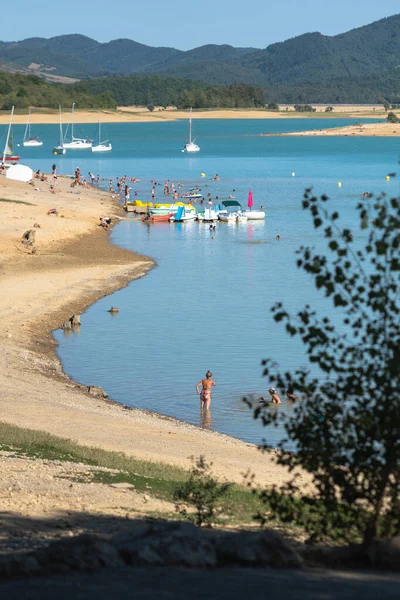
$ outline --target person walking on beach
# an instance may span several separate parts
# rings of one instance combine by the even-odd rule
[[[196,391],[200,396],[201,408],[204,409],[209,410],[211,402],[211,393],[212,387],[217,384],[212,380],[212,373],[208,370],[206,373],[206,378],[200,381],[196,386]],[[200,392],[200,387],[202,388]]]

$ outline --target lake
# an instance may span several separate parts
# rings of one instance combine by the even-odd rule
[[[83,172],[99,173],[107,189],[109,179],[118,176],[138,177],[141,181],[131,186],[139,199],[150,200],[151,179],[163,184],[168,178],[185,191],[198,184],[204,194],[220,200],[232,195],[245,206],[248,192],[252,188],[255,207],[264,205],[267,215],[265,221],[233,225],[221,222],[213,235],[205,224],[196,223],[144,225],[136,220],[124,220],[114,228],[111,238],[114,243],[154,258],[158,265],[147,276],[130,284],[127,288],[97,302],[83,315],[81,332],[67,337],[59,330],[54,334],[59,344],[58,352],[66,372],[80,383],[101,385],[113,399],[125,404],[171,416],[258,444],[264,437],[274,446],[283,434],[280,428],[263,429],[242,401],[244,396],[266,396],[270,382],[262,376],[261,359],[270,357],[286,371],[307,364],[304,347],[273,321],[270,308],[277,301],[283,301],[287,310],[295,314],[308,302],[322,315],[336,318],[331,303],[315,291],[311,278],[296,268],[296,249],[305,244],[322,248],[324,241],[319,231],[314,231],[308,215],[300,206],[304,188],[312,187],[316,194],[329,194],[331,207],[339,211],[343,225],[352,227],[355,247],[364,244],[366,233],[360,230],[354,209],[362,191],[399,195],[398,179],[385,180],[386,175],[397,170],[398,142],[395,138],[317,137],[265,137],[260,134],[323,128],[356,122],[343,119],[276,119],[272,120],[194,120],[194,135],[201,148],[199,155],[192,156],[181,153],[187,131],[187,122],[104,125],[104,129],[113,144],[113,153],[104,157],[92,157],[89,152],[71,152],[65,157],[51,157],[51,147],[57,140],[57,126],[36,126],[35,130],[47,144],[37,151],[20,148],[24,158],[32,167],[48,171],[55,161],[59,172],[70,173],[79,165]],[[201,416],[195,386],[209,368],[216,382],[210,415]],[[95,126],[76,127],[76,134],[95,135]],[[120,309],[118,315],[112,316],[107,311],[112,304]],[[288,413],[292,407],[285,402],[277,410]],[[161,184],[157,189],[157,200],[164,201]],[[221,181],[211,179],[217,172]]]

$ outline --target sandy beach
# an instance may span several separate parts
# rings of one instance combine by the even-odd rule
[[[94,189],[70,188],[70,179],[60,177],[57,184],[58,191],[54,194],[49,191],[49,181],[32,184],[11,183],[2,176],[0,180],[0,193],[2,217],[0,225],[0,271],[1,275],[0,318],[0,409],[2,422],[38,430],[69,438],[82,444],[120,451],[139,458],[187,467],[191,464],[190,457],[204,455],[214,463],[214,471],[232,481],[242,482],[242,473],[250,469],[261,483],[277,484],[287,478],[287,472],[273,463],[273,454],[261,454],[255,446],[214,432],[203,430],[178,421],[138,410],[126,411],[123,407],[89,396],[87,390],[64,375],[55,353],[56,347],[50,333],[74,313],[81,313],[93,302],[144,275],[154,265],[150,259],[112,245],[107,234],[98,224],[100,215],[111,216],[115,224],[122,213],[118,201],[107,193]],[[36,230],[36,254],[21,244],[21,235],[35,224],[41,225]],[[58,209],[58,216],[48,213],[49,208]],[[83,314],[81,332],[86,327]]]
[[[298,119],[317,118],[343,118],[347,117],[366,118],[387,118],[382,105],[371,106],[356,105],[346,106],[342,105],[335,107],[332,113],[325,113],[326,105],[316,105],[316,112],[308,113],[295,112],[293,105],[282,105],[280,111],[272,111],[256,109],[227,109],[205,110],[193,110],[192,119],[282,119],[294,118]],[[174,107],[156,107],[152,113],[145,107],[125,106],[119,107],[116,111],[106,110],[82,110],[76,109],[74,115],[74,123],[97,123],[100,118],[103,123],[146,122],[173,121],[179,119],[188,119],[189,111],[185,110],[178,110]],[[41,109],[32,109],[31,124],[58,124],[59,116],[57,111],[48,111]],[[27,110],[20,114],[16,113],[13,119],[13,124],[27,124]],[[10,116],[7,111],[0,111],[0,125],[8,124]],[[65,124],[70,123],[70,110],[64,107],[63,120]]]
[[[266,134],[264,135],[281,136],[322,136],[333,137],[337,136],[344,137],[350,136],[367,137],[395,137],[400,136],[400,123],[394,123],[383,122],[381,123],[368,123],[342,127],[335,127],[327,129],[315,130],[308,130],[300,132],[294,132],[279,134]]]

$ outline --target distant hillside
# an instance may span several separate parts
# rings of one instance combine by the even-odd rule
[[[103,44],[82,35],[65,35],[49,39],[33,38],[18,42],[0,42],[0,63],[8,70],[29,70],[41,75],[48,74],[82,79],[114,75],[155,74],[204,81],[214,84],[226,84],[241,83],[266,86],[275,85],[328,83],[333,79],[340,79],[374,75],[400,68],[400,15],[395,15],[336,36],[326,36],[316,32],[305,34],[283,42],[271,45],[262,51],[252,48],[237,48],[227,45],[207,45],[184,52],[173,48],[148,46],[126,39],[119,39]]]
[[[0,62],[16,68],[26,69],[30,68],[38,74],[43,75],[50,71],[59,75],[77,78],[83,78],[114,75],[129,75],[137,73],[149,73],[158,69],[162,71],[170,66],[174,67],[186,61],[190,63],[197,60],[214,61],[223,61],[242,57],[247,53],[255,50],[251,48],[247,49],[235,48],[228,46],[209,45],[186,52],[171,48],[147,46],[128,39],[119,39],[106,43],[100,43],[85,36],[72,34],[47,39],[41,38],[32,38],[17,42],[0,42]]]

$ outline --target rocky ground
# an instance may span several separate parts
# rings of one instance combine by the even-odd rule
[[[93,482],[94,473],[117,473],[113,470],[69,462],[53,461],[19,456],[12,452],[1,451],[0,456],[0,507],[0,555],[5,555],[11,552],[23,552],[44,546],[52,541],[85,533],[100,532],[104,534],[113,534],[123,529],[130,519],[175,512],[173,504],[152,497],[150,483],[148,494],[138,493],[132,484],[124,483],[116,483],[106,484]]]

